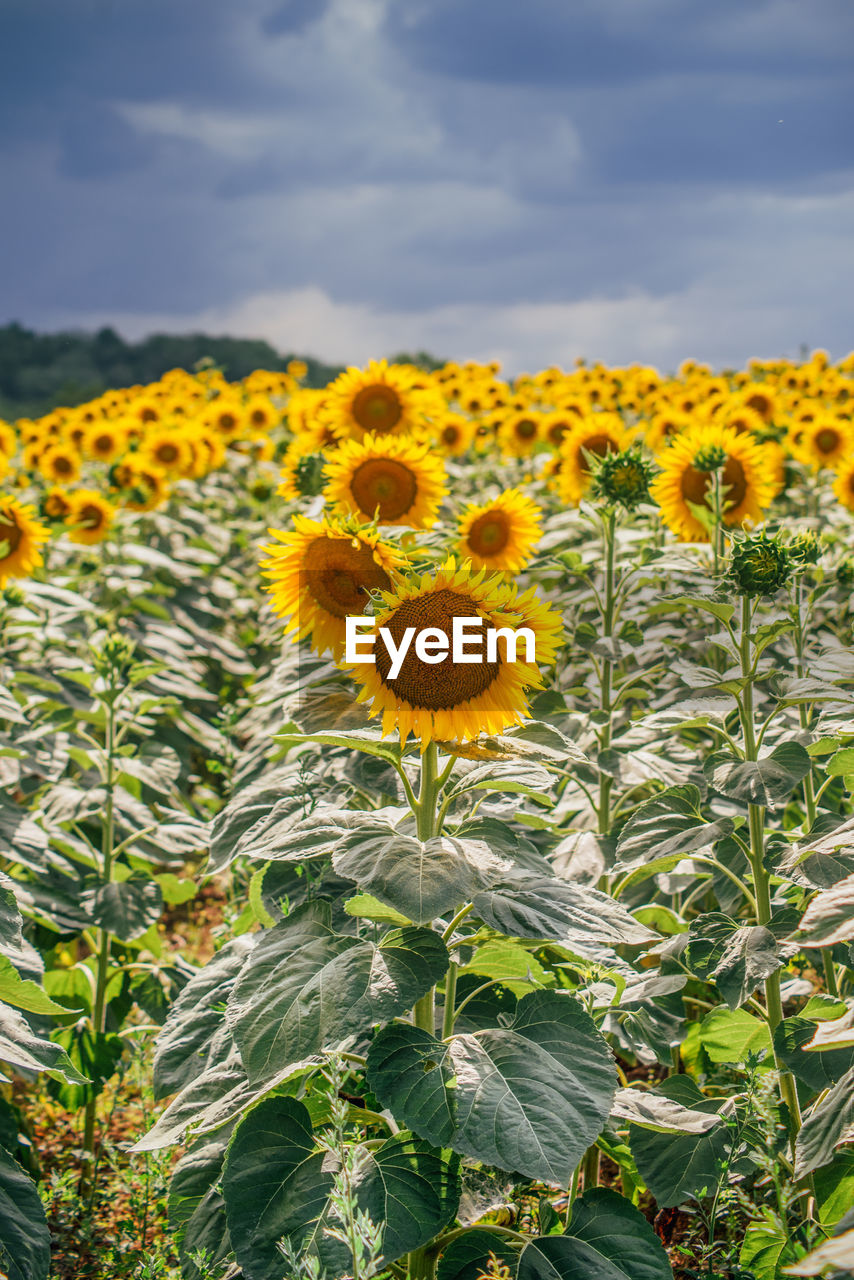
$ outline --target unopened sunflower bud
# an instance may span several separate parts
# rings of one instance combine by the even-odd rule
[[[773,595],[787,583],[793,568],[787,548],[775,538],[768,538],[764,531],[758,534],[745,536],[734,542],[727,577],[739,593],[751,596]]]
[[[822,548],[820,538],[814,533],[810,531],[803,531],[795,536],[787,545],[787,550],[790,558],[795,565],[803,567],[816,564],[821,554]]]
[[[652,475],[652,467],[639,448],[632,448],[617,452],[607,453],[593,465],[592,495],[614,504],[619,504],[629,511],[649,498],[649,486]]]
[[[713,444],[700,449],[694,456],[693,465],[697,471],[706,472],[712,472],[722,469],[727,463],[727,453],[723,447]]]

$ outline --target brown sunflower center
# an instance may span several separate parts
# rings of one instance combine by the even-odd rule
[[[482,556],[497,555],[506,547],[510,536],[510,525],[505,514],[497,509],[483,514],[474,521],[467,536],[468,547],[476,554]]]
[[[407,628],[414,627],[417,635],[422,629],[431,628],[447,636],[448,654],[438,663],[429,664],[421,661],[411,643],[396,679],[390,680],[391,659],[384,643],[375,645],[376,668],[383,682],[397,698],[413,706],[435,711],[458,707],[483,693],[498,679],[501,662],[475,661],[463,664],[451,661],[453,618],[458,617],[473,617],[479,614],[477,603],[468,595],[445,588],[404,601],[385,624],[390,632],[396,647],[400,646]],[[471,657],[485,656],[484,626],[481,630],[481,639],[467,640],[466,651]]]
[[[267,421],[267,414],[265,410],[259,407],[253,410],[249,418],[254,426],[263,426]]]
[[[85,503],[80,510],[78,518],[78,523],[84,528],[91,531],[99,529],[105,520],[105,513],[103,509],[93,503]]]
[[[771,403],[767,396],[762,393],[757,392],[752,394],[746,401],[747,405],[764,417],[770,411]]]
[[[159,417],[157,410],[151,407],[143,407],[139,414],[140,421],[147,422],[157,421]]]
[[[177,446],[171,443],[165,443],[158,446],[156,451],[156,455],[159,461],[167,465],[175,462],[179,456],[179,452]]]
[[[442,441],[447,445],[452,446],[456,444],[460,436],[460,430],[455,424],[447,424],[442,431]]]
[[[358,508],[366,515],[372,518],[378,509],[380,522],[392,522],[404,516],[414,505],[417,494],[417,482],[414,473],[402,462],[389,458],[371,458],[361,463],[354,472],[350,482],[351,493]]]
[[[23,535],[23,531],[18,525],[13,515],[7,513],[0,517],[0,544],[7,544],[8,548],[5,554],[10,555],[14,553],[20,545]]]
[[[731,511],[739,507],[747,493],[747,480],[741,462],[733,457],[728,457],[722,471],[722,486],[727,510]],[[712,486],[712,474],[689,466],[681,477],[681,491],[684,499],[696,505],[705,505],[711,510],[710,498]]]
[[[557,446],[569,429],[569,423],[565,421],[558,421],[553,423],[549,426],[547,434],[550,441]]]
[[[53,470],[56,475],[61,476],[68,476],[72,474],[74,470],[73,464],[70,458],[65,455],[59,455],[53,459]]]
[[[218,426],[225,431],[231,431],[236,425],[236,417],[232,412],[225,411],[220,414],[218,418]]]
[[[840,441],[839,431],[831,427],[827,427],[822,429],[816,434],[814,442],[816,447],[820,453],[827,455],[831,454],[838,448]]]
[[[531,440],[537,433],[537,427],[536,422],[531,419],[525,418],[519,420],[515,425],[515,433],[521,440]]]
[[[387,590],[391,584],[386,572],[375,560],[370,546],[350,539],[317,537],[306,548],[301,573],[302,579],[316,603],[328,612],[339,618],[362,613],[369,593],[374,590]]]
[[[352,414],[359,427],[366,431],[381,433],[390,431],[399,423],[403,411],[400,399],[393,387],[381,383],[364,386],[355,396],[352,403]]]
[[[112,451],[113,445],[113,440],[111,436],[107,434],[97,436],[93,443],[95,453],[108,453]]]

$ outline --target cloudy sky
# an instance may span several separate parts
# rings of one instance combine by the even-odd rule
[[[1,318],[41,328],[113,324],[127,336],[189,328],[266,337],[278,347],[351,363],[415,346],[456,358],[502,358],[510,370],[587,357],[675,366],[688,353],[721,364],[823,344],[837,357],[853,346],[854,222],[854,3],[839,0],[0,0]]]

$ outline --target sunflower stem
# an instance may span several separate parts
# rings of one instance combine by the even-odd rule
[[[435,742],[431,742],[422,750],[420,788],[415,813],[418,840],[425,842],[436,834],[438,818],[437,811],[437,804],[441,783],[438,768],[438,749]],[[429,991],[414,1004],[413,1017],[416,1026],[435,1035],[435,987],[431,987]]]
[[[602,517],[603,536],[605,556],[605,588],[602,617],[603,637],[609,640],[613,634],[615,607],[615,580],[616,510],[611,506]],[[612,732],[612,695],[613,661],[606,656],[602,662],[600,701],[600,711],[608,717],[599,734],[599,748],[602,753],[610,748]],[[610,801],[613,780],[610,775],[600,771],[599,786],[599,800],[597,808],[597,825],[600,834],[609,834],[611,822]]]
[[[753,685],[754,675],[754,658],[750,636],[754,605],[747,594],[742,597],[741,630],[739,643],[741,672],[744,683],[738,706],[743,731],[745,759],[754,763],[758,756],[754,719]],[[770,888],[770,875],[764,864],[765,840],[765,806],[748,804],[748,818],[750,838],[749,847],[758,923],[766,928],[772,916]],[[773,1051],[779,1077],[780,1096],[788,1111],[790,1140],[794,1158],[795,1139],[801,1125],[801,1115],[794,1077],[786,1070],[774,1046]],[[780,980],[778,969],[765,980],[765,1000],[769,1027],[773,1043],[774,1032],[783,1020]]]

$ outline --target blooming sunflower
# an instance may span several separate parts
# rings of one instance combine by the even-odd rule
[[[68,532],[71,541],[80,544],[91,545],[101,542],[108,532],[116,513],[116,508],[96,490],[79,489],[70,494],[70,509],[67,519]]]
[[[64,524],[71,510],[70,496],[61,486],[53,486],[43,494],[40,505],[40,513],[42,517],[56,523]]]
[[[838,467],[851,453],[853,431],[850,423],[835,417],[825,415],[803,424],[799,441],[799,449],[801,458],[816,468],[827,467]]]
[[[512,662],[506,646],[496,646],[496,660],[490,662],[482,640],[467,641],[466,650],[471,657],[480,650],[482,661],[455,663],[450,651],[436,661],[425,663],[411,645],[395,678],[390,677],[391,660],[384,644],[376,644],[375,664],[351,665],[355,680],[362,686],[356,700],[370,703],[370,715],[381,715],[383,736],[398,732],[402,743],[413,732],[424,750],[431,741],[466,741],[483,733],[498,733],[522,720],[528,709],[526,690],[543,686],[542,668],[552,663],[561,639],[562,624],[558,615],[536,599],[533,588],[522,594],[500,575],[472,574],[470,566],[450,560],[440,570],[402,582],[390,592],[383,592],[384,607],[377,612],[376,625],[387,629],[399,648],[406,629],[431,630],[451,646],[454,618],[483,618],[482,637],[488,628],[529,628],[534,637],[534,662],[522,644]]]
[[[405,438],[386,439],[369,435],[362,441],[346,440],[327,463],[326,472],[328,478],[324,493],[328,501],[341,507],[346,511],[383,524],[396,524],[419,528],[431,527],[435,523],[441,500],[446,491],[444,467],[441,459],[432,455],[428,445]]]
[[[517,487],[504,492],[492,501],[482,505],[469,504],[460,519],[458,548],[462,559],[469,559],[476,569],[518,572],[525,567],[541,534],[540,508]]]
[[[64,484],[76,482],[80,474],[80,459],[75,449],[67,445],[58,444],[50,447],[42,453],[38,460],[38,468],[47,481]]]
[[[445,414],[439,422],[437,428],[438,432],[437,441],[439,448],[445,455],[454,456],[460,456],[466,453],[473,444],[476,430],[475,423],[462,415],[454,414]]]
[[[560,497],[565,503],[576,504],[581,500],[590,482],[589,464],[585,454],[601,457],[610,452],[619,452],[629,445],[631,434],[616,414],[601,412],[592,414],[578,422],[563,439],[560,450],[561,466],[557,476]]]
[[[542,414],[525,408],[502,419],[497,432],[498,442],[504,454],[515,457],[526,457],[532,453],[541,439],[541,428]]]
[[[105,462],[111,462],[127,447],[128,434],[117,421],[105,421],[90,425],[82,437],[82,451],[86,456]]]
[[[854,513],[854,457],[850,457],[838,469],[833,486],[833,491],[840,503],[850,511]]]
[[[674,410],[659,410],[645,427],[644,434],[644,440],[649,449],[656,454],[668,445],[673,438],[688,428],[691,424],[691,418]]]
[[[422,421],[420,395],[411,385],[411,377],[404,371],[383,361],[370,361],[365,371],[351,366],[330,384],[326,391],[324,414],[330,425],[338,428],[347,436],[360,440],[369,434],[375,436],[400,435],[408,432]]]
[[[312,648],[319,653],[331,651],[336,658],[343,652],[347,616],[363,614],[371,591],[390,589],[395,574],[405,562],[405,557],[369,527],[360,527],[355,521],[329,518],[317,521],[295,514],[292,531],[268,530],[282,545],[269,544],[261,548],[268,557],[261,564],[263,575],[271,580],[272,607],[275,613],[289,620],[285,630],[300,640],[310,635]]]
[[[139,451],[139,460],[142,465],[155,470],[160,470],[172,475],[189,475],[193,470],[194,456],[192,446],[185,429],[153,431],[149,433]]]
[[[694,466],[698,456],[718,450],[723,453],[722,481],[725,507],[723,522],[729,526],[741,526],[746,522],[760,522],[778,487],[775,469],[763,446],[750,436],[716,424],[702,424],[691,428],[674,439],[671,447],[657,458],[662,469],[650,487],[651,497],[659,504],[662,519],[683,541],[708,541],[708,532],[687,504],[706,505],[711,511],[712,472]]]
[[[164,473],[154,468],[144,467],[133,464],[120,464],[110,472],[111,483],[121,491],[124,506],[131,511],[146,512],[155,509],[167,500],[170,490],[168,480]]]
[[[0,496],[0,588],[5,587],[9,578],[27,576],[44,562],[39,549],[50,537],[50,531],[35,519],[35,508],[31,505],[24,505],[9,496]]]

